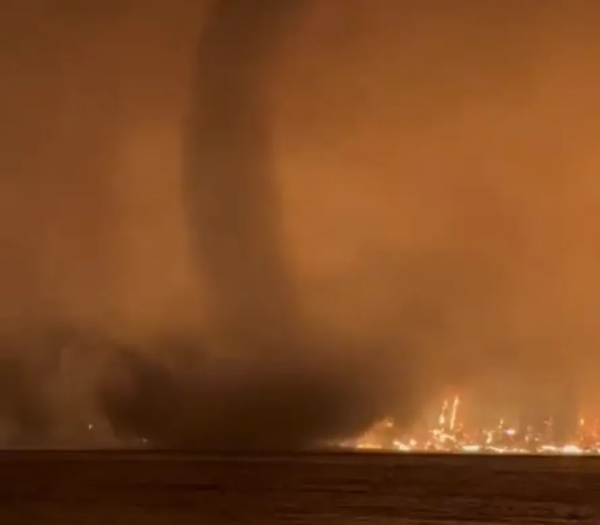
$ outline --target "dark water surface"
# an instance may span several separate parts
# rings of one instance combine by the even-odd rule
[[[230,456],[210,456],[168,453],[62,452],[6,452],[0,454],[0,523],[97,524],[254,524],[259,525],[282,524],[310,525],[331,524],[484,524],[513,523],[517,524],[600,523],[600,459],[565,457],[439,456],[353,454]]]

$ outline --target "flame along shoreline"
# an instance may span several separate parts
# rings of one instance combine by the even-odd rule
[[[436,455],[447,454],[508,455],[571,456],[600,456],[600,426],[597,421],[595,425],[586,424],[585,418],[579,418],[577,430],[572,434],[571,439],[561,440],[554,438],[554,422],[550,416],[543,423],[543,428],[534,429],[531,425],[521,429],[515,426],[508,426],[503,418],[499,418],[497,424],[490,428],[473,429],[465,428],[459,419],[460,395],[455,395],[450,403],[447,398],[443,402],[440,412],[434,425],[426,430],[414,435],[399,434],[394,427],[394,422],[391,417],[381,421],[355,441],[343,443],[343,448],[359,451],[376,451],[387,453],[428,454]]]
[[[417,455],[428,455],[432,456],[449,455],[495,455],[518,456],[585,456],[600,457],[600,446],[595,449],[583,449],[574,444],[570,444],[562,446],[545,445],[538,450],[531,450],[518,448],[486,447],[478,445],[463,445],[453,449],[433,449],[421,448],[416,444],[406,443],[398,441],[391,447],[384,447],[378,444],[362,443],[349,448],[354,451],[367,452],[395,453]],[[343,448],[348,447],[343,444]]]

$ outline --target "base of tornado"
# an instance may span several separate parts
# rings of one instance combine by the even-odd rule
[[[76,343],[67,336],[50,345],[37,340],[8,345],[16,351],[3,354],[1,363],[0,447],[38,449],[141,448],[216,451],[280,451],[330,448],[348,436],[357,435],[385,413],[385,400],[393,398],[393,393],[374,386],[384,378],[378,366],[372,366],[358,353],[344,352],[343,367],[338,352],[315,351],[316,343],[293,350],[288,343],[285,353],[270,348],[221,359],[189,342],[158,343],[140,348],[90,336]],[[39,346],[39,352],[32,352],[30,346]],[[310,346],[311,352],[300,351]]]

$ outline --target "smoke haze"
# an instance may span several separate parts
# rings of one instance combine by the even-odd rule
[[[600,285],[596,264],[600,246],[596,232],[598,104],[600,43],[595,34],[599,13],[591,3],[443,3],[351,1],[230,2],[108,2],[92,14],[67,1],[39,2],[31,9],[10,1],[2,20],[0,183],[0,276],[4,300],[0,302],[2,411],[12,444],[71,443],[93,439],[79,430],[90,417],[108,420],[106,434],[120,438],[145,437],[161,447],[304,447],[351,434],[390,411],[409,425],[426,403],[449,383],[508,397],[508,386],[529,398],[537,391],[576,390],[577,397],[595,399]]]

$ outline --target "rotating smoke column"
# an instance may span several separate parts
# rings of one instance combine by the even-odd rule
[[[386,413],[386,409],[398,401],[383,385],[397,385],[399,378],[383,357],[379,360],[304,323],[294,281],[286,266],[281,238],[279,201],[269,148],[268,112],[265,85],[269,75],[269,65],[287,29],[305,4],[301,1],[266,1],[228,0],[214,3],[200,42],[188,122],[184,182],[184,199],[198,271],[202,278],[208,314],[206,337],[199,350],[195,341],[196,364],[177,365],[174,370],[131,354],[125,359],[132,376],[130,388],[107,393],[105,403],[111,422],[120,434],[143,437],[156,446],[178,448],[243,449],[294,449],[318,447],[358,433]]]
[[[234,0],[216,3],[204,31],[199,48],[195,82],[192,95],[188,134],[188,152],[184,191],[193,243],[203,280],[210,318],[208,323],[217,345],[236,350],[239,346],[260,347],[276,344],[298,331],[299,313],[293,278],[285,265],[281,243],[279,199],[271,161],[265,84],[269,77],[269,65],[281,39],[280,26],[287,26],[303,1],[284,2],[270,1],[248,3]]]

